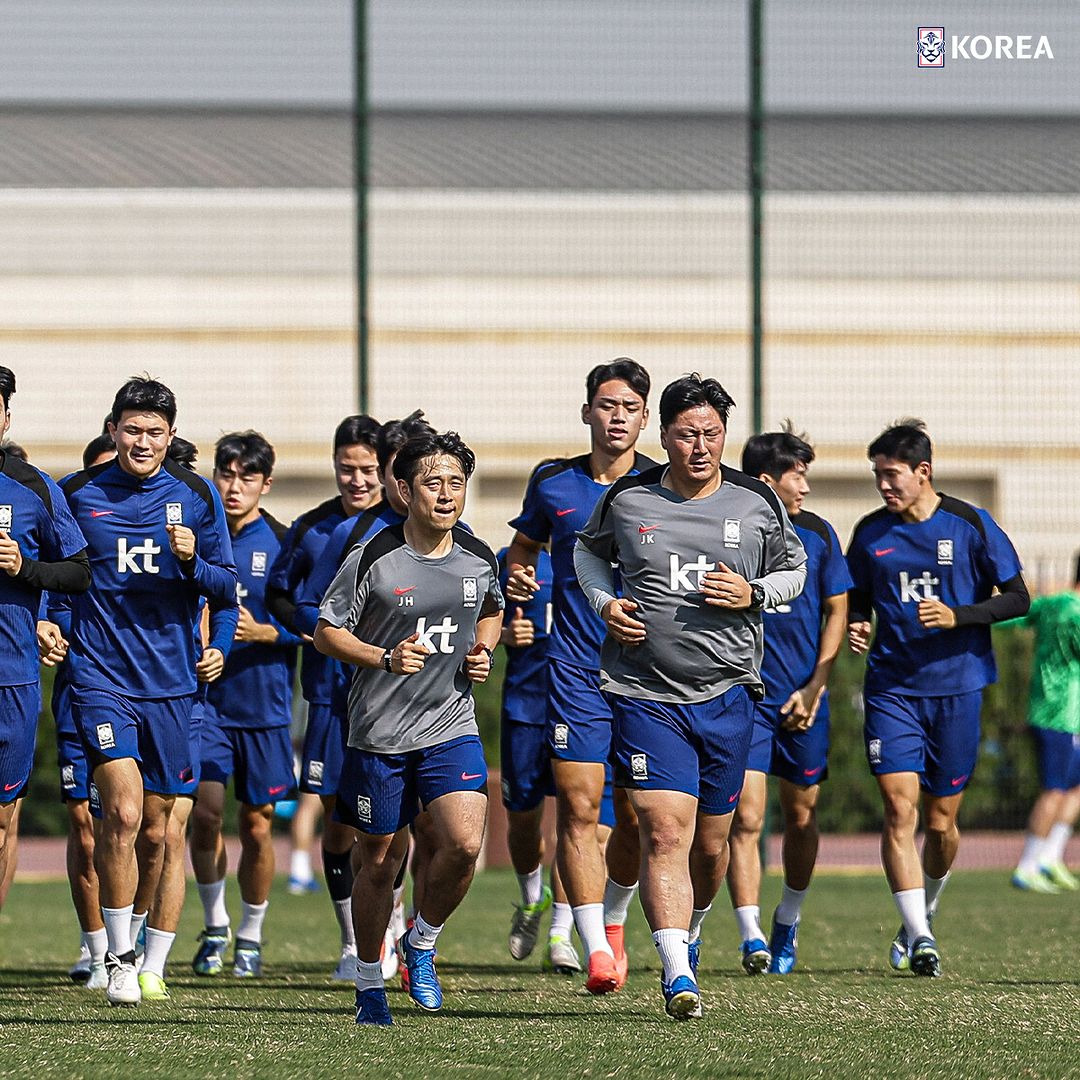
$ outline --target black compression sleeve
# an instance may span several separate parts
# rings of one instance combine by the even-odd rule
[[[278,587],[268,585],[265,594],[265,601],[267,609],[274,618],[292,633],[300,636],[301,632],[295,626],[295,618],[296,606],[288,592]]]
[[[85,549],[66,559],[55,562],[45,562],[23,557],[21,568],[15,579],[30,588],[68,594],[82,593],[89,589],[91,582],[91,570]]]
[[[979,625],[987,625],[1026,614],[1030,606],[1030,598],[1026,584],[1019,574],[1000,586],[1000,593],[976,604],[960,606],[953,609],[957,627]]]
[[[848,623],[871,622],[872,606],[870,591],[853,588],[848,591],[849,606]]]

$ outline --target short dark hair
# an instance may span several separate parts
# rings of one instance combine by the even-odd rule
[[[167,450],[167,458],[190,471],[195,471],[195,466],[199,455],[198,447],[193,443],[179,436],[174,436]]]
[[[357,414],[345,418],[340,422],[335,430],[333,444],[333,450],[334,456],[342,447],[356,445],[363,445],[374,451],[376,450],[380,426],[377,420],[367,414]]]
[[[786,473],[802,464],[808,467],[815,460],[815,452],[803,436],[797,435],[786,425],[784,430],[758,434],[750,437],[744,447],[741,462],[742,471],[754,477],[765,474],[778,481]]]
[[[651,378],[644,367],[628,357],[620,357],[608,363],[598,365],[589,372],[586,381],[586,404],[591,405],[603,383],[613,380],[625,381],[646,403],[651,387]]]
[[[8,368],[4,366],[0,366],[0,395],[3,399],[5,411],[9,408],[10,397],[14,395],[16,388],[16,381],[14,373]]]
[[[271,476],[276,459],[273,447],[262,434],[253,430],[226,434],[219,439],[215,447],[214,470],[220,470],[230,464],[237,463],[240,472],[247,474],[260,474],[267,478]]]
[[[111,436],[107,433],[96,436],[87,444],[82,453],[83,468],[89,468],[96,459],[106,452],[115,451],[115,445]]]
[[[906,464],[913,469],[923,462],[932,463],[932,445],[923,420],[915,418],[904,418],[897,421],[883,432],[868,446],[867,454],[870,459],[880,456]]]
[[[391,457],[397,452],[412,438],[424,435],[435,435],[435,430],[424,418],[423,410],[417,409],[403,419],[387,421],[379,430],[376,451],[379,469],[384,475]]]
[[[0,444],[0,449],[7,455],[21,460],[25,462],[29,462],[29,457],[26,449],[16,442],[10,441],[6,441]]]
[[[710,378],[703,379],[697,372],[680,377],[668,385],[662,393],[660,401],[660,414],[661,426],[666,427],[683,411],[702,405],[714,407],[726,428],[730,411],[736,403],[718,381]]]
[[[177,411],[177,404],[175,396],[169,388],[159,381],[146,375],[132,377],[118,390],[113,402],[110,415],[113,425],[119,424],[121,415],[127,411],[160,413],[166,420],[170,428],[174,427]]]
[[[410,488],[419,471],[420,462],[429,457],[450,456],[458,459],[467,480],[475,469],[475,455],[456,432],[435,433],[412,436],[398,451],[394,463],[394,477],[405,481]]]

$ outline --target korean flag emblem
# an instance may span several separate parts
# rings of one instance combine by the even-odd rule
[[[463,605],[466,609],[476,607],[478,594],[478,579],[475,577],[462,577]]]
[[[253,576],[265,576],[267,561],[267,553],[256,551],[252,553],[251,572]]]
[[[179,502],[170,502],[166,504],[166,523],[170,525],[176,525],[183,524],[183,504]]]
[[[739,548],[741,541],[741,520],[727,518],[724,520],[723,533],[723,543],[726,548]]]

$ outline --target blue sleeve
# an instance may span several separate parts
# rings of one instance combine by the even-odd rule
[[[852,583],[849,593],[849,621],[869,620],[872,615],[872,584],[867,565],[865,548],[856,533],[849,547],[846,560]]]
[[[70,596],[67,594],[47,592],[42,594],[46,609],[46,617],[60,627],[61,632],[65,639],[70,639],[70,635],[72,623],[72,614]]]
[[[42,540],[41,557],[50,560],[63,560],[69,558],[87,547],[87,542],[70,509],[64,494],[57,484],[48,476],[38,470],[48,488],[51,500],[51,516],[46,513]]]
[[[984,525],[985,535],[984,570],[995,586],[1000,586],[1022,572],[1022,566],[1018,556],[1009,538],[985,510],[979,508],[977,511]]]
[[[225,658],[228,658],[233,642],[239,615],[239,607],[234,594],[231,604],[216,600],[209,601],[209,641],[207,647],[219,650]]]
[[[828,535],[827,547],[821,565],[821,597],[829,597],[846,593],[854,584],[848,565],[844,558],[836,533],[830,524],[825,522]]]
[[[281,544],[270,570],[267,584],[268,588],[280,589],[291,594],[295,585],[294,574],[294,566],[298,552],[297,535],[299,519],[289,527],[282,540]]]
[[[232,551],[232,547],[222,504],[216,490],[211,487],[212,511],[209,507],[196,533],[196,554],[190,562],[181,566],[185,574],[195,585],[199,592],[210,600],[236,603],[237,574]]]
[[[275,646],[287,649],[295,648],[305,643],[300,636],[293,633],[281,624],[273,615],[269,615],[269,622],[278,632],[279,636]]]
[[[510,526],[534,542],[544,544],[550,540],[551,530],[550,520],[539,490],[538,470],[533,473],[528,483],[520,514],[509,522]]]
[[[319,617],[319,610],[323,597],[337,573],[343,554],[342,548],[344,540],[335,530],[324,545],[320,558],[316,560],[300,589],[294,620],[296,628],[309,636],[313,636]],[[353,522],[346,522],[347,530]]]

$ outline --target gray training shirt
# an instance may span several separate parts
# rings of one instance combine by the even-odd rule
[[[325,595],[318,614],[328,625],[345,629],[367,644],[390,649],[416,632],[430,652],[421,671],[407,677],[380,669],[355,668],[348,701],[350,747],[380,753],[403,753],[444,743],[460,736],[478,733],[471,683],[463,672],[464,659],[475,643],[477,620],[503,610],[496,558],[486,544],[460,527],[454,527],[451,552],[439,558],[422,557],[406,544],[402,525],[385,529],[349,553]]]
[[[701,591],[704,574],[721,562],[744,578],[763,586],[766,607],[789,601],[802,591],[806,573],[806,554],[778,496],[766,484],[725,466],[718,491],[702,499],[690,500],[660,485],[668,466],[661,467],[620,479],[597,505],[575,548],[575,565],[581,585],[598,611],[613,595],[611,564],[617,564],[622,577],[623,595],[638,604],[633,616],[646,625],[646,640],[640,645],[623,647],[608,633],[601,650],[601,689],[624,696],[676,703],[695,703],[718,697],[733,685],[744,684],[757,698],[764,692],[760,674],[763,638],[760,612],[730,610],[707,605]]]

